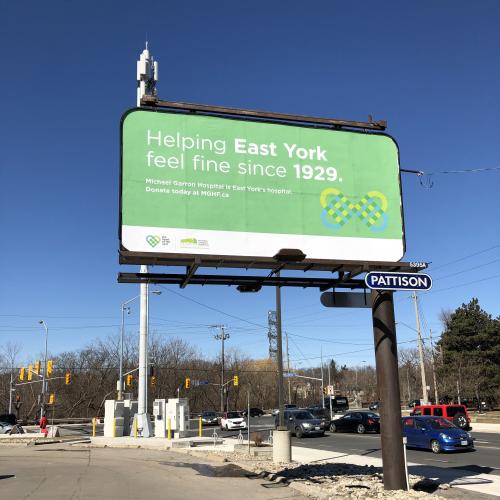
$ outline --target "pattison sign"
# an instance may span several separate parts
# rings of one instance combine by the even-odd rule
[[[247,257],[271,257],[284,248],[300,249],[309,259],[395,261],[403,258],[404,248],[398,149],[393,139],[385,134],[365,133],[172,112],[154,112],[146,110],[131,110],[122,118],[121,247],[131,252],[169,254],[194,254]]]

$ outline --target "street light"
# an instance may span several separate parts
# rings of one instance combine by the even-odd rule
[[[124,337],[124,321],[125,311],[127,311],[127,314],[130,314],[130,308],[126,305],[140,297],[140,295],[137,295],[121,304],[121,320],[120,343],[119,370],[119,379],[118,400],[123,400],[123,359]],[[156,295],[161,295],[162,292],[159,290],[154,290],[148,293]]]
[[[39,324],[43,326],[45,330],[45,345],[44,366],[42,380],[41,406],[40,417],[41,419],[44,415],[44,411],[46,384],[47,359],[48,337],[48,328],[44,320],[39,320]]]

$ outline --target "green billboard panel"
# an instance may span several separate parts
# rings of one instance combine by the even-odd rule
[[[130,252],[164,254],[208,255],[271,258],[284,248],[300,249],[311,260],[332,260],[397,261],[403,257],[404,244],[398,149],[393,139],[387,135],[254,121],[213,116],[136,109],[125,114],[122,120],[121,247]]]

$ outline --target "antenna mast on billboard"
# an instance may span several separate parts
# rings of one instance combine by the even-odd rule
[[[148,43],[146,40],[145,48],[142,52],[137,63],[137,106],[140,107],[141,103],[141,99],[145,96],[151,96],[155,97],[157,95],[156,84],[158,80],[158,63],[150,54],[148,47]]]
[[[140,437],[151,437],[152,431],[150,419],[147,413],[147,391],[148,349],[149,309],[149,287],[148,283],[141,283],[140,288],[140,325],[139,358],[138,409],[135,418],[136,422],[134,428],[138,429]],[[137,106],[141,107],[141,99],[145,96],[156,96],[156,83],[158,79],[158,62],[153,60],[148,48],[148,42],[146,41],[145,48],[142,52],[137,63]],[[140,272],[146,274],[149,272],[147,265],[141,265]]]

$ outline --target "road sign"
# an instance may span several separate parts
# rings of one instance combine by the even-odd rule
[[[432,279],[428,274],[418,273],[384,272],[375,271],[368,273],[365,277],[365,283],[370,289],[381,290],[396,290],[421,291],[430,290],[432,286]]]
[[[327,395],[334,395],[334,387],[333,385],[329,385],[326,387],[327,391]]]
[[[296,375],[293,373],[285,373],[284,372],[283,377],[287,378],[291,377],[295,377]]]
[[[370,294],[354,292],[324,292],[320,298],[322,305],[326,307],[339,307],[362,308],[371,308],[371,301]]]

